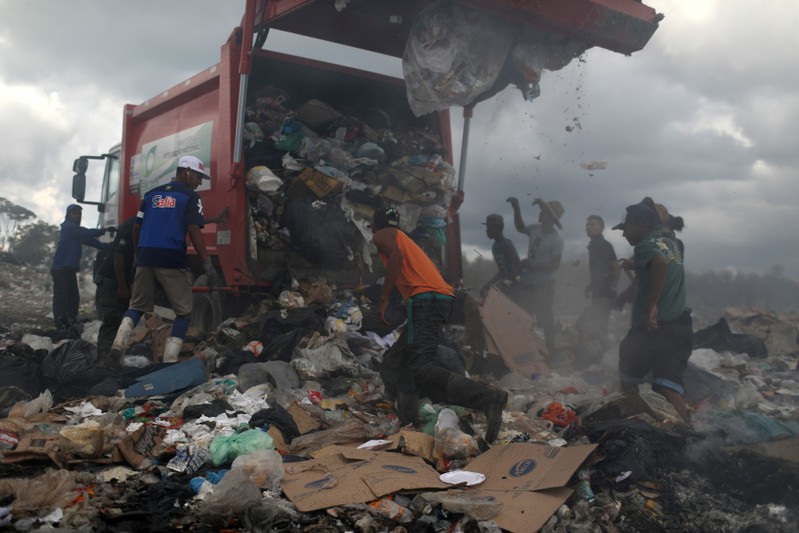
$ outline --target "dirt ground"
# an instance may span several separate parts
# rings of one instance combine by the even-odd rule
[[[12,332],[17,333],[31,333],[42,332],[53,329],[52,316],[52,280],[47,266],[37,267],[23,266],[0,261],[0,334]],[[81,290],[81,305],[79,319],[95,318],[93,303],[95,286],[89,273],[83,273],[80,279],[79,286]]]

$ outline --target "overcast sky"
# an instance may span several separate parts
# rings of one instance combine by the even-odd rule
[[[539,213],[529,204],[535,196],[562,201],[566,260],[585,255],[584,218],[593,212],[606,218],[607,234],[620,256],[632,252],[619,234],[608,229],[622,218],[624,207],[648,195],[685,219],[686,267],[695,271],[729,268],[758,273],[782,264],[790,277],[799,277],[799,211],[795,206],[799,191],[799,3],[794,0],[645,0],[665,17],[647,47],[629,57],[595,48],[560,72],[543,74],[541,96],[532,103],[524,103],[513,88],[476,107],[471,133],[462,221],[464,251],[486,253],[489,244],[479,223],[492,211],[505,215],[507,231],[523,253],[527,245],[513,230],[506,196],[522,198],[525,219],[532,223]],[[52,223],[59,223],[70,198],[72,160],[80,154],[101,153],[120,140],[122,104],[142,102],[219,61],[219,49],[243,15],[244,0],[96,0],[0,0],[0,194]],[[460,144],[461,110],[453,109],[455,145]],[[607,161],[605,170],[584,171],[580,162]],[[86,208],[85,224],[95,220],[92,207]]]

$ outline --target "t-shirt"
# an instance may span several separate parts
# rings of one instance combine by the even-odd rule
[[[553,258],[562,256],[564,244],[563,240],[555,229],[548,233],[544,233],[543,228],[541,224],[534,224],[527,226],[526,231],[529,237],[527,258],[533,260],[547,262],[552,260]],[[532,271],[525,269],[522,277],[524,282],[530,284],[539,284],[554,281],[556,274],[556,270],[546,271],[538,270]]]
[[[509,238],[504,238],[500,240],[496,240],[492,246],[492,251],[493,257],[498,267],[502,279],[514,281],[519,272],[516,271],[519,267],[520,260],[514,244]]]
[[[611,286],[614,276],[614,267],[613,265],[617,258],[612,245],[600,234],[591,238],[588,246],[589,258],[589,265],[592,299],[603,298],[610,298],[614,294]]]
[[[125,275],[129,287],[132,282],[133,274],[134,246],[133,245],[133,228],[137,218],[131,217],[120,225],[115,236],[112,246],[112,251],[108,253],[104,259],[99,271],[102,276],[112,279],[116,279],[113,259],[114,251],[123,255]]]
[[[656,229],[651,232],[634,247],[634,263],[639,285],[637,295],[632,307],[632,325],[646,324],[647,312],[651,290],[651,271],[650,262],[655,255],[661,255],[666,261],[667,267],[663,289],[657,305],[658,313],[658,321],[666,322],[676,320],[686,309],[685,286],[685,278],[682,257],[674,240],[664,237],[660,231]]]
[[[188,268],[186,250],[186,234],[190,225],[203,226],[203,208],[199,196],[182,182],[171,182],[148,192],[142,201],[136,221],[141,224],[138,245],[137,264],[141,266],[183,269]]]
[[[396,284],[399,291],[405,300],[412,296],[423,293],[432,292],[454,296],[454,292],[451,286],[445,282],[436,266],[418,245],[403,232],[398,230],[393,230],[396,244],[402,254],[402,265],[397,277]],[[388,267],[388,258],[380,252],[379,256],[384,266]]]

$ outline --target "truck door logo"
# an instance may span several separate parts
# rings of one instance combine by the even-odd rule
[[[176,201],[174,197],[170,196],[155,195],[152,199],[152,207],[157,209],[158,208],[174,208],[176,205]]]

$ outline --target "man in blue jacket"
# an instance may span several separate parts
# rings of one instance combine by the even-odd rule
[[[112,228],[89,229],[81,226],[82,214],[82,207],[77,204],[71,204],[66,209],[65,220],[61,223],[59,239],[52,264],[51,271],[53,282],[53,316],[56,329],[61,332],[66,332],[77,319],[79,304],[79,292],[77,278],[77,272],[79,271],[83,245],[105,250],[110,249],[110,244],[101,242],[96,238],[101,236]]]

